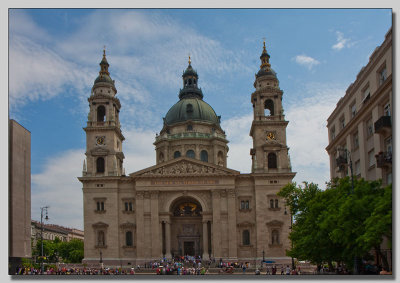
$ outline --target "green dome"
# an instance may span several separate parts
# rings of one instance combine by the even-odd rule
[[[114,83],[110,76],[106,74],[102,74],[98,76],[94,82],[94,84],[101,82],[104,82],[114,84]]]
[[[209,104],[198,98],[186,98],[182,99],[170,108],[170,109],[167,113],[165,119],[164,117],[165,124],[170,125],[177,123],[182,122],[189,120],[206,122],[219,125],[220,121],[220,117],[216,115],[215,111]]]

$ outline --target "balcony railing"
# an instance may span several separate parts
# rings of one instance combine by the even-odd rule
[[[374,124],[375,129],[375,133],[383,133],[387,130],[390,130],[391,128],[391,116],[383,116],[379,118]]]
[[[392,152],[379,152],[376,156],[375,154],[376,159],[376,163],[378,168],[383,168],[388,167],[392,165]]]
[[[188,132],[183,132],[185,133],[170,134],[166,134],[158,136],[156,136],[156,142],[163,140],[174,140],[184,138],[201,138],[206,139],[217,138],[226,139],[226,135],[217,133],[216,132],[212,133],[189,132]]]

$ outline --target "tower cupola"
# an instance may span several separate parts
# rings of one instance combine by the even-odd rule
[[[189,55],[188,68],[184,71],[182,76],[183,82],[183,89],[181,89],[179,93],[179,97],[180,99],[187,98],[197,98],[202,99],[203,97],[202,90],[198,86],[198,75],[196,71],[192,68],[191,63],[191,59]]]
[[[256,75],[257,78],[263,76],[271,76],[276,78],[276,72],[271,68],[271,64],[269,62],[270,56],[267,51],[266,49],[265,40],[264,40],[262,53],[260,57],[261,62],[260,69]]]
[[[96,84],[103,83],[110,84],[114,87],[115,87],[114,82],[115,81],[111,79],[110,74],[108,68],[109,68],[109,64],[107,61],[106,56],[105,49],[103,49],[103,57],[99,65],[100,65],[100,69],[98,77],[95,79],[93,88]]]

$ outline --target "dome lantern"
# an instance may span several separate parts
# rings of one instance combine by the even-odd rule
[[[180,99],[187,98],[191,98],[193,97],[201,99],[203,98],[203,95],[201,90],[198,86],[198,75],[196,71],[192,68],[190,54],[189,56],[188,65],[187,69],[183,72],[182,76],[183,82],[183,89],[180,90],[179,97]]]

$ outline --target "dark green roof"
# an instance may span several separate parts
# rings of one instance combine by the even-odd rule
[[[271,68],[267,69],[264,68],[260,69],[256,75],[256,77],[267,76],[271,76],[276,78],[277,76],[276,77],[276,72]]]
[[[103,75],[99,75],[94,82],[94,84],[101,82],[104,82],[114,84],[114,83],[110,76],[105,74],[101,74]]]
[[[170,108],[166,115],[164,122],[168,125],[170,125],[190,120],[196,121],[200,121],[219,125],[220,119],[216,114],[213,108],[209,104],[198,98],[186,98],[182,99]]]

